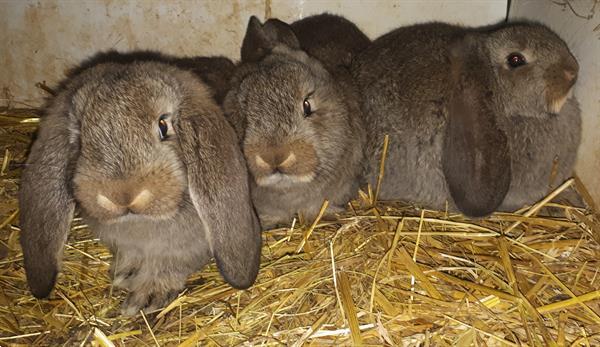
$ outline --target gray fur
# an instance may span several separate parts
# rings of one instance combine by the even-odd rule
[[[343,67],[327,66],[317,59],[298,49],[296,44],[284,44],[288,42],[295,42],[296,37],[289,25],[277,20],[270,20],[261,27],[255,18],[251,18],[242,49],[244,57],[251,57],[242,61],[231,82],[232,88],[224,102],[224,111],[238,133],[253,180],[251,186],[253,201],[263,227],[269,227],[279,223],[288,223],[297,211],[308,218],[315,218],[325,198],[330,201],[329,212],[339,211],[357,193],[362,167],[362,150],[365,139],[360,113],[359,98],[348,71]],[[256,153],[268,157],[275,152],[289,149],[301,157],[300,171],[313,177],[309,182],[297,180],[286,175],[279,183],[265,186],[258,183],[259,177],[254,162]],[[303,99],[312,92],[311,100],[316,113],[305,119],[303,112]],[[264,38],[285,37],[279,42],[264,42]],[[268,32],[275,29],[276,33]]]
[[[65,88],[51,102],[24,172],[20,196],[22,241],[28,278],[33,295],[46,297],[53,287],[75,202],[80,206],[85,220],[115,255],[113,270],[115,284],[131,291],[123,306],[123,314],[133,314],[141,309],[150,310],[162,307],[182,289],[189,274],[200,269],[214,257],[224,278],[235,288],[246,288],[254,282],[259,266],[261,239],[259,226],[250,201],[247,171],[233,131],[212,99],[209,89],[190,72],[159,62],[136,62],[127,64],[101,64],[84,70],[65,84]],[[158,131],[158,117],[170,113],[170,138],[160,142]],[[44,186],[39,177],[47,174],[56,179]]]
[[[60,268],[63,248],[74,212],[75,206],[68,183],[72,175],[69,165],[77,150],[77,144],[69,142],[68,117],[67,113],[69,94],[65,93],[58,96],[55,103],[48,108],[42,118],[37,140],[33,145],[24,170],[22,174],[19,194],[20,214],[20,242],[22,246],[27,279],[33,295],[37,297],[46,297],[53,287]],[[58,157],[65,160],[54,160]]]
[[[444,208],[447,200],[451,210],[478,201],[486,201],[480,210],[462,211],[479,217],[497,209],[512,210],[537,201],[571,175],[580,139],[581,122],[576,100],[571,97],[558,113],[547,102],[566,95],[575,81],[564,80],[563,70],[577,75],[578,65],[565,43],[554,33],[542,25],[522,23],[508,24],[496,27],[472,29],[440,23],[429,23],[400,28],[381,37],[355,59],[352,65],[352,71],[362,93],[363,106],[369,138],[366,151],[368,162],[367,178],[369,183],[375,184],[379,171],[379,161],[384,134],[390,134],[390,144],[380,199],[402,199],[433,208]],[[466,86],[469,78],[477,78],[472,84],[481,85],[478,106],[466,106],[473,110],[488,110],[479,115],[486,125],[477,124],[472,127],[490,133],[495,129],[499,140],[476,144],[481,148],[443,148],[448,119],[462,116],[450,114],[449,104],[459,88]],[[474,177],[467,174],[469,168],[463,166],[465,176],[462,181],[449,180],[442,165],[444,153],[453,151],[458,159],[462,154],[456,151],[470,151],[469,158],[475,158],[483,152],[495,153],[493,158],[484,158],[484,169],[473,174],[491,173],[483,183],[490,186],[497,196],[488,196],[474,188]],[[524,52],[530,64],[511,70],[505,64],[506,56],[513,52]],[[461,185],[470,192],[462,197],[452,196],[448,186]],[[510,186],[507,191],[497,182],[503,182],[501,170],[510,170]],[[556,178],[550,183],[550,173],[555,157],[559,164]],[[494,146],[507,149],[509,161],[500,160],[504,150],[492,150]],[[472,88],[463,96],[477,92]],[[506,146],[497,141],[506,141]]]

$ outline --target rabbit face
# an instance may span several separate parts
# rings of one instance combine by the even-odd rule
[[[178,107],[177,86],[157,77],[150,79],[146,76],[128,76],[124,78],[117,76],[110,82],[83,88],[74,96],[75,113],[81,114],[79,127],[80,155],[77,162],[73,179],[75,196],[87,214],[103,222],[112,222],[127,218],[147,217],[158,219],[168,218],[175,213],[182,199],[186,184],[186,175],[178,154],[172,122]],[[87,108],[87,104],[94,104],[95,108]]]
[[[488,52],[496,81],[499,86],[496,97],[501,105],[505,107],[505,114],[535,117],[540,117],[546,113],[558,114],[570,93],[572,87],[576,81],[579,67],[577,62],[564,42],[555,34],[543,26],[515,25],[500,29],[491,33],[484,41],[485,48]]]
[[[243,113],[247,125],[243,141],[244,152],[248,165],[257,185],[265,187],[285,188],[293,185],[309,183],[331,175],[352,140],[352,132],[347,108],[342,94],[335,87],[335,82],[322,65],[302,52],[280,49],[278,54],[274,54],[265,59],[253,72],[246,75],[240,86],[238,95],[239,109]]]

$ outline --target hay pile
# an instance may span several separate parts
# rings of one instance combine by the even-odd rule
[[[468,220],[459,215],[423,210],[397,203],[379,203],[373,209],[370,194],[364,194],[336,221],[295,222],[292,227],[265,232],[262,267],[256,284],[248,291],[234,290],[224,283],[214,265],[194,274],[188,281],[188,289],[163,311],[129,318],[119,317],[119,304],[126,294],[111,287],[108,271],[111,255],[91,234],[78,218],[74,222],[65,251],[63,270],[50,300],[38,300],[29,295],[20,251],[16,195],[19,174],[31,133],[35,127],[35,112],[0,112],[0,297],[0,345],[50,345],[151,346],[310,345],[501,346],[600,345],[600,220],[586,210],[545,201],[531,209],[512,214],[499,213],[483,220]],[[538,217],[538,207],[552,207],[555,217]],[[558,190],[571,189],[571,180]]]

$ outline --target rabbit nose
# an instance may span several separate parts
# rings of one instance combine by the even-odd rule
[[[129,192],[122,192],[109,197],[101,193],[98,193],[97,198],[98,205],[107,210],[113,213],[121,213],[126,210],[132,213],[136,213],[142,210],[149,205],[153,197],[152,193],[148,189],[144,189],[134,195]]]
[[[268,170],[272,170],[278,172],[282,172],[291,167],[297,162],[296,155],[292,152],[275,152],[271,155],[256,155],[256,163],[260,168]]]

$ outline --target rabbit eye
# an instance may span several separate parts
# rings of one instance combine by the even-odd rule
[[[511,53],[507,58],[507,62],[510,67],[514,68],[527,64],[527,62],[525,58],[522,54],[518,53]]]
[[[159,117],[158,125],[159,127],[159,136],[161,141],[166,139],[168,134],[168,124],[166,119],[168,115],[164,114]]]
[[[305,98],[303,102],[303,107],[304,115],[305,117],[309,117],[312,113],[311,105],[309,99],[307,98]]]

